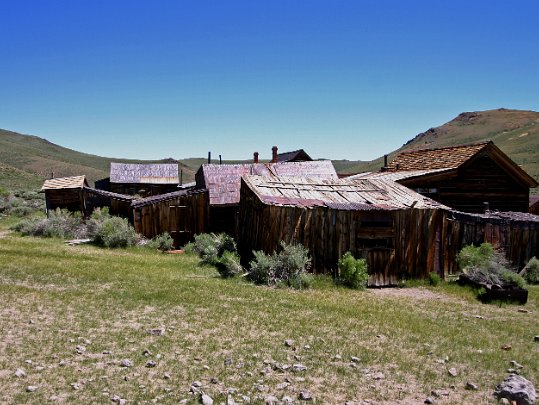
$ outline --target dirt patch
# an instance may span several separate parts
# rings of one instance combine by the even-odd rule
[[[3,238],[7,237],[10,233],[10,231],[1,231],[0,229],[0,239]]]
[[[392,288],[372,289],[371,292],[378,296],[383,296],[401,298],[409,298],[417,300],[435,300],[453,302],[457,301],[462,302],[462,300],[443,294],[434,292],[425,288],[418,287],[416,288]]]

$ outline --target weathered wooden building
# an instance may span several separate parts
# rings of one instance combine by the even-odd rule
[[[74,177],[55,178],[46,180],[43,185],[41,191],[45,193],[47,211],[57,209],[55,208],[66,209],[73,212],[80,212],[83,216],[88,217],[96,207],[108,207],[111,214],[129,218],[131,214],[131,203],[134,197],[91,188],[88,185],[85,176],[72,176]]]
[[[379,173],[362,174],[351,177],[384,178],[396,181],[409,188],[459,211],[478,213],[490,210],[528,212],[530,188],[537,187],[538,183],[504,153],[492,142],[481,143],[434,149],[428,149],[401,153]]]
[[[177,191],[180,182],[179,177],[178,164],[141,164],[111,163],[109,185],[110,191],[121,194],[132,195],[136,195],[143,197],[168,193]],[[107,184],[102,179],[101,184]]]
[[[84,214],[86,211],[83,189],[89,186],[85,176],[81,176],[74,176],[70,177],[54,178],[46,180],[40,190],[45,193],[47,215],[51,209],[52,210],[58,208],[63,209],[67,209],[73,212],[78,211]]]
[[[241,176],[246,175],[283,176],[292,177],[296,176],[311,177],[319,177],[329,179],[336,179],[337,175],[331,161],[298,162],[270,163],[260,163],[227,165],[203,164],[196,174],[196,189],[207,189],[209,193],[209,230],[213,232],[225,232],[231,235],[236,235],[240,197]]]
[[[539,215],[539,195],[530,195],[529,209],[529,213],[536,214],[534,215]]]
[[[314,272],[335,274],[338,259],[349,250],[354,256],[366,258],[370,271],[369,285],[374,286],[394,285],[401,279],[426,277],[431,270],[443,274],[440,244],[444,206],[396,183],[382,180],[359,180],[355,181],[313,178],[257,176],[243,176],[241,188],[240,217],[242,225],[239,229],[238,242],[242,258],[248,261],[254,249],[271,253],[277,249],[281,240],[304,244],[310,251]]]
[[[176,192],[154,196],[143,199],[134,200],[131,205],[133,212],[133,221],[135,230],[147,238],[153,238],[166,232],[172,236],[177,247],[182,246],[188,242],[193,240],[194,235],[201,233],[207,232],[208,226],[208,192],[205,190],[184,190]]]
[[[277,154],[277,162],[296,162],[309,161],[313,161],[313,159],[302,149],[301,149],[293,151],[280,153]]]

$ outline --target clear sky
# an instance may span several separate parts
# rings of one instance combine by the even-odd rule
[[[270,157],[273,144],[283,151],[303,148],[314,158],[370,160],[397,148],[418,133],[447,122],[461,112],[499,108],[539,110],[539,0],[396,1],[284,0],[208,1],[26,0],[0,0],[0,128],[39,136],[66,147],[103,156],[146,159],[204,157],[209,150],[225,159],[248,159],[256,149],[264,159]]]

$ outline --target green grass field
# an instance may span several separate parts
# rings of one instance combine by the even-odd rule
[[[340,404],[365,400],[378,404],[418,404],[438,389],[437,403],[469,404],[496,403],[492,395],[495,385],[504,379],[512,359],[523,365],[522,375],[539,384],[539,343],[533,341],[538,332],[539,287],[530,288],[530,300],[525,306],[480,304],[471,291],[449,284],[433,287],[356,291],[334,287],[328,279],[318,277],[312,290],[298,291],[255,286],[238,279],[221,280],[213,268],[199,267],[197,258],[191,255],[169,255],[143,249],[107,250],[91,246],[66,247],[63,241],[20,237],[5,230],[14,221],[0,218],[0,403],[109,403],[115,395],[132,403],[180,403],[199,403],[199,396],[188,393],[192,382],[201,381],[201,389],[218,403],[224,403],[229,392],[237,403],[263,403],[268,396],[292,398],[297,404],[301,390],[311,393],[316,403]],[[466,382],[477,383],[479,391],[465,390]],[[294,371],[293,364],[304,364],[306,371]],[[120,367],[122,359],[130,359],[132,367]],[[147,332],[154,329],[163,329],[162,337]],[[15,377],[15,370],[24,369],[26,377]],[[447,373],[452,366],[458,371],[454,378]],[[506,343],[513,347],[508,352],[500,348]],[[34,392],[25,392],[28,386],[38,387]],[[283,342],[292,339],[292,348]],[[152,359],[155,367],[145,366]]]

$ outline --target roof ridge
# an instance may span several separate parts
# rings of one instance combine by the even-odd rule
[[[488,140],[484,141],[480,141],[471,143],[455,145],[456,146],[447,146],[443,147],[431,148],[417,149],[408,151],[400,152],[397,156],[399,155],[416,153],[423,152],[443,150],[461,148],[466,148],[470,147],[484,145],[493,144],[495,143],[491,140]]]

